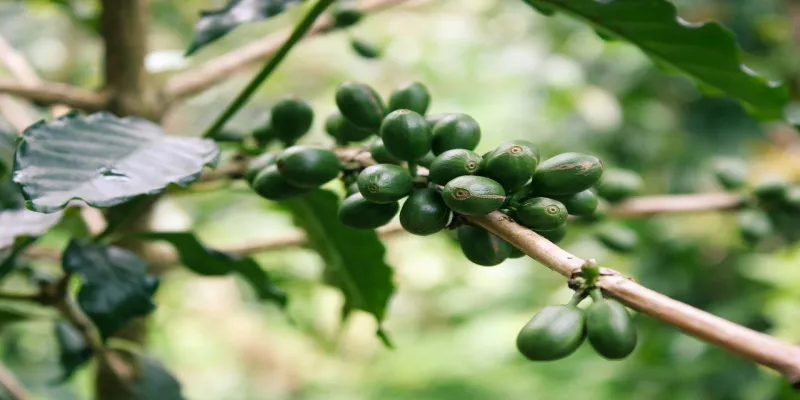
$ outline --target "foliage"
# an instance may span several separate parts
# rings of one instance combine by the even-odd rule
[[[135,254],[122,248],[86,243],[73,239],[64,251],[62,266],[66,273],[79,275],[81,282],[81,287],[77,295],[77,303],[95,324],[104,340],[108,338],[122,327],[132,318],[145,316],[155,308],[152,297],[158,286],[159,280],[147,274],[147,264]]]
[[[776,128],[758,125],[742,113],[736,102],[761,121],[782,119],[795,69],[770,65],[788,58],[778,39],[787,21],[770,4],[683,5],[680,13],[666,0],[529,0],[504,5],[476,0],[474,4],[430,5],[435,12],[396,13],[354,35],[329,35],[316,49],[326,49],[324,64],[315,49],[280,63],[331,1],[318,1],[276,54],[209,128],[205,126],[221,107],[219,99],[235,96],[225,86],[212,101],[204,97],[175,112],[182,130],[217,140],[167,135],[159,125],[133,117],[76,114],[30,126],[19,140],[0,131],[0,276],[9,292],[43,290],[54,283],[48,260],[26,257],[30,244],[63,251],[63,272],[72,276],[79,307],[91,318],[108,347],[133,346],[110,337],[130,320],[153,313],[158,281],[146,271],[166,268],[118,246],[121,239],[168,242],[188,269],[211,280],[166,274],[150,339],[154,351],[178,369],[189,398],[471,398],[576,397],[591,393],[598,398],[694,398],[745,399],[792,398],[772,375],[645,318],[634,318],[639,340],[623,307],[593,295],[594,317],[588,342],[605,358],[629,357],[622,363],[602,363],[575,329],[559,363],[531,364],[513,351],[513,335],[534,312],[563,298],[563,284],[533,264],[513,247],[490,232],[470,225],[459,228],[460,245],[451,232],[423,238],[404,236],[386,248],[372,229],[398,213],[397,199],[422,192],[415,165],[446,165],[445,193],[456,197],[490,175],[500,183],[489,194],[496,208],[577,254],[589,254],[659,292],[741,324],[791,340],[798,332],[792,305],[800,190],[794,173],[780,191],[753,189],[767,169],[790,170],[791,161],[779,161]],[[352,159],[316,164],[310,152],[287,168],[281,147],[248,134],[263,123],[264,110],[291,91],[299,92],[317,110],[323,96],[331,99],[330,81],[363,79],[376,82],[374,94],[361,103],[372,118],[361,128],[342,110],[328,131],[337,145],[362,145],[392,110],[400,95],[385,96],[387,109],[378,94],[401,80],[426,80],[436,97],[433,111],[464,110],[475,116],[468,140],[436,140],[437,133],[455,130],[426,116],[430,95],[424,85],[417,116],[401,119],[386,137],[371,144],[372,156],[402,174],[377,197],[382,211],[366,221],[373,209],[353,207],[347,218],[336,217],[341,205],[367,204],[369,180],[356,178],[363,165]],[[25,334],[40,331],[30,313],[0,307],[5,360],[27,385],[44,394],[41,365],[61,365],[59,390],[84,386],[91,356],[82,333],[60,318],[45,335],[59,346],[31,352]],[[718,191],[721,186],[745,199],[740,216],[759,216],[749,229],[730,215],[666,216],[637,221],[605,221],[605,211],[633,195]],[[188,55],[215,41],[221,50],[242,38],[216,42],[241,24],[270,18],[298,1],[232,0],[223,8],[200,15]],[[511,143],[536,143],[547,156],[574,150],[591,155],[594,166],[615,166],[615,179],[575,183],[584,163],[549,162],[550,177],[533,174],[546,157],[522,162],[507,153]],[[434,194],[402,208],[401,226],[421,236],[463,223],[433,187],[424,189]],[[125,352],[137,368],[135,398],[183,399],[181,385],[162,363],[136,349]],[[248,233],[285,233],[289,219],[303,232],[313,256],[287,249],[253,257],[220,250],[223,242],[240,244]],[[236,169],[229,184],[190,185],[219,158],[232,165],[263,151],[277,155],[247,178],[247,190]],[[107,211],[108,229],[95,237],[60,221],[75,198]],[[213,277],[233,275],[244,277],[259,298],[282,307],[241,307]],[[748,158],[753,167],[749,175],[737,170],[734,181],[702,167],[713,154]],[[158,24],[179,30],[181,16],[206,3],[153,1]],[[469,185],[447,185],[466,161],[431,162],[436,154],[451,148],[470,150],[467,159],[492,167],[467,171]],[[354,310],[365,311],[376,320],[381,341],[390,329],[400,351],[375,350]],[[165,198],[155,213],[167,231],[129,232],[126,224],[145,217],[138,205]],[[305,134],[297,148],[319,148],[321,118],[306,117],[284,145]],[[96,30],[98,13],[75,6],[82,1],[53,1],[76,21]],[[341,323],[328,321],[334,302],[317,284],[320,279],[344,297]],[[781,86],[751,71],[744,63],[765,71],[783,68],[789,84]],[[429,33],[447,15],[449,33],[464,23],[463,40]],[[332,21],[346,27],[367,16],[360,11],[336,11]],[[664,70],[690,78],[703,92],[732,99],[704,98]],[[729,28],[717,23],[694,24],[698,10],[713,11]],[[567,14],[575,19],[533,19],[525,3],[547,15]],[[232,141],[221,143],[226,124],[242,128]],[[373,50],[381,35],[394,37],[392,45]],[[332,183],[342,183],[349,197],[344,204]],[[348,41],[371,65],[349,56]],[[637,48],[663,70],[653,69],[634,52]],[[470,261],[499,268],[474,268],[457,250],[458,245]],[[152,34],[165,37],[191,35],[185,30]],[[623,322],[603,325],[598,314]],[[33,24],[52,37],[51,24]],[[410,131],[421,140],[408,144],[404,138]],[[274,316],[281,311],[289,314],[292,324]],[[185,215],[194,220],[191,231],[181,221]],[[591,286],[580,287],[573,307]],[[340,182],[326,183],[341,169]],[[542,358],[527,347],[528,358]],[[547,342],[536,351],[554,350]]]
[[[374,231],[357,230],[343,225],[336,217],[339,201],[337,195],[325,190],[316,190],[309,194],[281,203],[292,215],[295,223],[307,232],[310,246],[325,260],[328,283],[339,288],[345,296],[345,302],[342,314],[345,318],[352,310],[359,309],[372,314],[380,324],[384,319],[389,300],[394,290],[391,268],[384,261],[385,249]]]
[[[244,277],[253,288],[261,300],[277,302],[281,307],[285,306],[287,301],[285,293],[274,285],[266,272],[251,258],[227,253],[208,248],[201,243],[194,234],[187,232],[152,232],[136,236],[143,239],[167,241],[175,247],[179,255],[181,263],[194,272],[201,275],[210,276],[226,275],[232,273],[236,273]]]
[[[660,65],[688,76],[713,93],[722,93],[738,100],[758,118],[766,120],[782,119],[789,99],[787,88],[758,75],[740,62],[741,53],[731,32],[718,23],[693,24],[677,16],[675,6],[665,0],[615,0],[609,1],[591,0],[576,2],[565,0],[525,0],[532,6],[549,11],[562,11],[584,21],[599,31],[601,35],[630,42],[638,47]]]
[[[282,13],[287,7],[300,2],[304,0],[230,0],[225,7],[218,10],[202,11],[200,17],[195,25],[195,33],[193,41],[186,53],[190,55],[205,46],[221,38],[241,24],[267,19]]]
[[[14,181],[20,184],[28,209],[49,214],[62,209],[73,199],[80,199],[95,207],[109,207],[131,200],[134,196],[158,194],[170,184],[186,186],[198,178],[205,165],[215,165],[219,153],[217,147],[211,140],[167,136],[159,126],[143,119],[131,117],[121,118],[102,112],[86,116],[71,114],[49,123],[39,122],[26,129],[21,138],[16,154]]]

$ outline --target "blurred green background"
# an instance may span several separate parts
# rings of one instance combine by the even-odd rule
[[[259,303],[236,278],[199,278],[178,267],[167,270],[156,298],[158,306],[150,321],[148,345],[181,381],[188,400],[321,399],[446,399],[664,399],[763,400],[798,398],[777,375],[639,315],[640,346],[631,358],[616,362],[603,361],[587,345],[564,361],[530,363],[517,353],[514,340],[519,329],[544,305],[566,302],[571,294],[562,278],[529,259],[510,260],[492,269],[470,264],[446,233],[428,238],[397,234],[386,241],[398,288],[385,323],[397,349],[385,349],[375,336],[372,317],[357,313],[343,325],[338,321],[342,295],[321,283],[322,261],[313,251],[293,247],[256,256],[292,297],[287,313]],[[415,1],[370,17],[350,30],[314,38],[299,46],[229,127],[249,132],[264,122],[269,105],[290,93],[309,100],[316,109],[315,129],[303,142],[332,144],[321,128],[325,115],[334,110],[333,91],[342,80],[366,81],[386,96],[397,84],[414,79],[428,85],[433,97],[431,112],[465,112],[477,118],[484,132],[479,154],[508,139],[523,138],[539,143],[546,157],[568,150],[596,153],[609,165],[633,169],[644,175],[648,194],[719,191],[707,167],[714,156],[733,155],[749,159],[753,180],[775,174],[800,178],[800,136],[783,125],[757,125],[731,100],[704,97],[688,80],[659,70],[633,46],[601,40],[592,30],[563,16],[545,18],[519,1],[465,0]],[[660,217],[628,222],[640,234],[641,245],[633,255],[622,255],[606,250],[581,228],[572,228],[564,244],[568,250],[629,274],[642,284],[710,312],[792,342],[800,342],[800,247],[750,250],[739,241],[732,214],[710,213],[701,215]],[[72,1],[72,15],[56,2],[1,0],[0,33],[29,58],[44,78],[91,88],[101,84],[101,41],[80,21],[96,12],[96,1]],[[734,31],[752,68],[800,91],[798,40],[800,5],[789,0],[677,0],[682,18],[695,22],[718,19]],[[159,230],[194,229],[209,245],[221,247],[296,232],[287,213],[236,184],[220,190],[169,197],[156,210]],[[148,68],[160,80],[289,25],[303,12],[298,7],[272,20],[246,25],[188,59],[183,58],[199,11],[223,5],[219,0],[152,0]],[[44,319],[2,328],[4,362],[42,399],[85,399],[91,393],[93,368],[86,368],[65,384],[53,383],[60,374],[51,321]],[[245,72],[177,107],[164,123],[169,133],[198,136],[253,75]],[[385,49],[382,59],[359,58],[348,46],[351,36],[367,40]],[[44,239],[49,246],[62,246],[66,237],[57,230]],[[59,266],[36,261],[35,267],[55,270]]]

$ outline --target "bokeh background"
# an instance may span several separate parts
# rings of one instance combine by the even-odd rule
[[[397,234],[386,240],[397,288],[385,324],[397,348],[386,350],[375,336],[372,317],[356,313],[344,325],[338,320],[343,297],[335,290],[321,284],[322,260],[310,250],[294,247],[256,255],[292,298],[287,312],[256,302],[246,286],[234,278],[200,278],[177,266],[166,270],[149,327],[148,346],[181,381],[188,400],[320,399],[452,400],[533,399],[771,400],[796,398],[778,376],[639,315],[640,346],[631,358],[616,362],[603,361],[587,345],[565,360],[547,363],[528,363],[516,351],[514,341],[519,328],[542,306],[568,301],[570,294],[562,278],[528,258],[511,260],[491,269],[470,264],[447,233],[425,238]],[[386,95],[400,83],[414,79],[428,85],[433,97],[431,112],[465,112],[479,120],[484,134],[479,154],[512,137],[538,142],[545,157],[569,150],[596,153],[609,165],[633,169],[644,175],[648,194],[718,191],[708,167],[714,156],[738,156],[750,161],[752,181],[772,175],[800,178],[800,135],[783,125],[757,125],[731,100],[705,97],[689,80],[661,70],[629,44],[603,41],[588,27],[562,16],[547,19],[519,1],[465,0],[416,1],[369,17],[351,30],[314,38],[299,46],[229,127],[245,133],[261,126],[272,103],[292,93],[311,102],[317,112],[313,132],[302,142],[330,144],[321,127],[325,116],[334,109],[333,92],[340,81],[360,79]],[[800,340],[800,247],[749,249],[738,238],[732,214],[709,213],[689,216],[667,216],[627,222],[640,233],[640,247],[631,255],[616,254],[602,247],[585,228],[572,228],[563,245],[570,251],[627,273],[648,287],[741,324],[796,342]],[[0,1],[0,33],[27,56],[45,79],[94,88],[101,83],[101,42],[84,23],[97,7],[96,1]],[[681,16],[688,21],[719,20],[731,28],[747,53],[745,60],[753,69],[787,83],[798,96],[800,5],[789,0],[677,0]],[[289,214],[236,184],[214,191],[197,191],[167,198],[156,211],[159,229],[193,229],[210,245],[220,247],[295,233]],[[270,21],[248,24],[188,59],[183,58],[199,11],[224,5],[220,0],[152,0],[148,68],[159,80],[292,24],[301,15],[298,7]],[[2,358],[40,399],[86,399],[91,392],[94,367],[85,368],[67,383],[58,384],[59,369],[51,322],[46,315],[36,320],[2,327]],[[187,101],[168,117],[165,129],[177,135],[199,135],[253,75],[248,72]],[[384,49],[382,58],[362,59],[349,48],[351,36],[367,40]],[[44,244],[58,248],[67,238],[58,230],[44,238]],[[37,261],[34,265],[43,271],[58,269],[56,264]]]

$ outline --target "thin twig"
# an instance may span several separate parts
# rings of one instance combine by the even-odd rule
[[[41,303],[43,298],[41,294],[37,293],[18,293],[0,292],[0,300],[4,300],[19,301],[28,302]]]
[[[133,376],[133,372],[130,366],[116,353],[110,350],[104,345],[96,328],[92,322],[80,308],[72,301],[66,297],[53,305],[61,314],[79,333],[87,345],[98,358],[110,368],[119,379],[120,382],[129,382]]]
[[[718,317],[644,287],[626,278],[612,270],[605,269],[597,284],[607,294],[619,300],[631,308],[675,327],[686,333],[745,358],[780,372],[796,387],[800,384],[800,348],[765,334],[750,329]],[[570,277],[579,270],[584,260],[564,250],[531,230],[516,223],[507,216],[498,211],[485,216],[467,217],[467,220],[492,232],[515,246],[550,269],[566,277]]]
[[[11,74],[14,77],[22,84],[32,86],[37,86],[43,83],[37,72],[22,53],[18,51],[0,34],[0,61]],[[69,111],[68,107],[60,105],[55,105],[52,109],[52,115],[57,116],[65,114]]]
[[[288,231],[278,238],[271,238],[247,241],[238,244],[222,246],[209,246],[222,252],[240,255],[250,255],[294,247],[302,247],[307,245],[306,235],[301,231]],[[171,249],[160,252],[153,252],[147,255],[147,262],[156,267],[170,266],[179,263],[179,258],[177,253]],[[31,247],[25,254],[30,257],[42,260],[58,261],[62,253],[56,249],[41,247]],[[386,239],[405,233],[399,223],[393,222],[377,230],[380,237]]]
[[[248,69],[255,64],[271,58],[290,35],[288,30],[271,35],[225,54],[217,58],[170,78],[165,84],[164,97],[170,102],[192,96],[228,79],[233,75]],[[360,9],[366,13],[374,13],[408,1],[409,0],[368,0],[360,2]],[[309,38],[328,31],[333,27],[333,20],[327,16],[319,19],[309,30],[305,38]]]
[[[309,10],[300,22],[294,28],[291,34],[282,44],[275,53],[259,72],[215,121],[204,133],[202,137],[210,137],[223,127],[234,114],[243,106],[262,83],[272,74],[285,58],[294,46],[306,35],[317,20],[328,7],[333,4],[334,0],[318,0],[314,6]]]
[[[43,84],[35,70],[20,52],[14,48],[0,35],[0,61],[23,86],[38,87]],[[20,134],[30,125],[36,122],[36,118],[24,104],[6,96],[0,95],[0,111],[9,121]],[[84,206],[81,210],[81,215],[89,230],[93,234],[101,232],[105,229],[106,224],[104,216],[100,210]],[[68,107],[61,105],[54,105],[51,109],[51,115],[56,116],[63,115],[69,111]]]
[[[9,369],[4,365],[0,363],[0,385],[4,389],[10,400],[31,400],[32,398],[27,392],[26,390]]]
[[[616,204],[610,209],[609,214],[614,217],[621,218],[633,218],[668,213],[685,213],[735,209],[741,207],[743,203],[742,195],[734,193],[706,193],[702,194],[671,195],[635,197]]]
[[[95,111],[103,109],[107,105],[108,97],[100,93],[79,88],[69,85],[61,83],[51,82],[34,85],[20,83],[7,80],[0,80],[0,94],[6,94],[24,99],[45,105],[63,104],[75,108],[88,111]]]

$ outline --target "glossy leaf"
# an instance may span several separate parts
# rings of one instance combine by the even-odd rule
[[[195,25],[193,42],[187,52],[188,56],[199,49],[221,38],[240,25],[245,23],[268,19],[281,13],[289,6],[302,2],[304,0],[232,0],[223,8],[218,10],[202,11],[199,19]]]
[[[66,273],[72,273],[79,276],[82,284],[77,296],[78,305],[98,327],[102,337],[106,339],[122,327],[132,318],[145,316],[156,308],[151,298],[158,286],[158,279],[147,275],[147,264],[135,254],[122,248],[88,243],[73,239],[65,249],[62,260],[62,267]]]
[[[16,238],[23,236],[38,236],[43,234],[48,231],[51,227],[58,223],[63,215],[63,212],[59,212],[48,214],[39,213],[25,209],[17,209],[15,210],[4,210],[0,211],[0,239],[0,250],[12,247]]]
[[[173,375],[165,368],[163,364],[153,357],[148,355],[139,355],[138,362],[137,377],[132,386],[133,400],[183,400],[184,398],[181,392],[181,385]]]
[[[530,5],[539,10],[561,11],[585,22],[603,35],[629,42],[637,46],[658,64],[683,73],[695,81],[702,87],[731,97],[737,100],[757,118],[765,120],[781,119],[789,98],[787,88],[758,75],[742,63],[740,50],[732,32],[718,23],[692,24],[678,17],[675,6],[665,0],[525,0]]]
[[[340,201],[334,193],[324,190],[316,190],[310,194],[281,202],[282,206],[292,213],[295,223],[307,233],[310,248],[314,249],[325,261],[327,274],[333,278],[331,282],[344,292],[345,300],[344,315],[355,309],[359,309],[374,315],[379,323],[383,320],[389,300],[394,291],[392,279],[393,271],[384,261],[385,249],[374,230],[360,230],[347,227],[338,220],[337,213]]]
[[[59,349],[59,359],[62,369],[62,375],[59,381],[67,381],[73,374],[90,360],[92,356],[92,352],[78,331],[66,321],[59,320],[55,322],[54,328],[56,339]]]
[[[283,307],[287,301],[285,293],[273,284],[267,273],[252,258],[218,251],[204,246],[195,235],[189,232],[154,232],[142,234],[137,236],[144,239],[167,241],[174,246],[178,253],[182,264],[194,272],[201,275],[212,276],[226,275],[233,272],[241,275],[254,289],[260,299],[276,302]]]
[[[205,165],[215,165],[220,151],[212,140],[196,138],[167,136],[158,125],[136,117],[118,118],[108,113],[101,112],[86,116],[71,114],[48,123],[41,121],[26,129],[17,150],[13,178],[21,187],[28,209],[49,213],[63,209],[72,199],[81,199],[94,207],[108,207],[123,203],[139,195],[161,193],[170,183],[185,186],[197,179]]]

